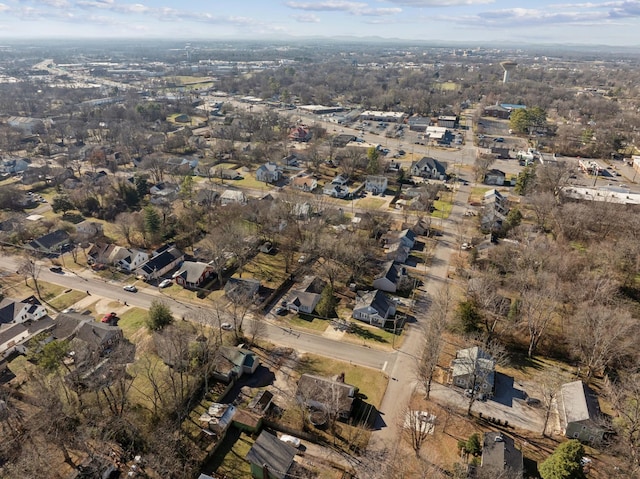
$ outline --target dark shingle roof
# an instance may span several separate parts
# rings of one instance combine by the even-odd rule
[[[69,235],[63,230],[57,230],[40,237],[33,241],[28,244],[34,249],[38,249],[42,248],[46,249],[50,249],[69,240]]]
[[[482,456],[482,469],[487,469],[499,471],[509,470],[516,472],[523,470],[523,457],[522,452],[516,449],[513,438],[502,434],[498,432],[485,432],[484,437]]]
[[[249,462],[258,466],[267,468],[271,476],[281,479],[285,478],[296,454],[296,449],[280,440],[275,436],[263,430],[245,458]]]

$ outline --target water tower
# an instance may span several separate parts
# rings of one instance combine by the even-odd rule
[[[517,64],[516,62],[510,61],[505,61],[500,63],[504,71],[503,82],[503,83],[507,83],[509,81],[510,73],[516,68]]]

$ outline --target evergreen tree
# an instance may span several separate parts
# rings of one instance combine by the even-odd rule
[[[542,479],[584,479],[585,477],[581,460],[584,455],[584,446],[577,440],[573,439],[563,443],[558,446],[552,455],[547,458],[539,467],[539,472]]]
[[[146,234],[150,235],[151,239],[154,240],[156,239],[160,231],[161,224],[161,220],[159,214],[153,206],[150,205],[144,208],[144,229]]]
[[[333,289],[330,284],[327,284],[322,291],[320,300],[316,306],[316,310],[317,314],[325,318],[335,316],[335,310],[337,303],[335,298]]]
[[[367,151],[368,162],[367,169],[368,174],[377,175],[380,171],[380,163],[379,158],[380,154],[376,147],[370,147]]]
[[[147,325],[150,330],[155,331],[160,331],[172,323],[174,319],[170,308],[162,302],[154,300],[151,304],[148,315]]]

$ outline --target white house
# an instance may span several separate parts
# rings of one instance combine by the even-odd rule
[[[375,290],[359,295],[356,299],[356,303],[352,315],[356,319],[381,327],[384,326],[386,319],[394,315],[396,311],[395,305],[381,290]]]
[[[279,165],[273,162],[267,162],[259,167],[256,171],[256,180],[267,183],[274,183],[278,181],[282,178],[282,170]]]
[[[291,185],[295,188],[307,192],[313,191],[318,185],[316,179],[308,175],[303,176],[299,176],[295,177],[291,180]]]
[[[380,274],[373,280],[373,287],[379,290],[392,293],[396,292],[402,279],[407,277],[406,269],[401,265],[396,263],[392,260],[385,263]]]
[[[117,262],[117,266],[126,271],[132,272],[140,266],[149,260],[149,256],[147,252],[141,250],[133,249],[126,249],[128,254]]]
[[[323,194],[333,197],[338,198],[343,198],[348,195],[349,191],[347,187],[341,186],[332,182],[327,184],[323,187]]]
[[[365,190],[376,194],[380,194],[385,192],[387,188],[388,182],[387,177],[383,176],[378,176],[370,175],[366,177],[365,184]]]
[[[5,299],[0,302],[0,325],[25,323],[23,322],[38,320],[47,315],[47,310],[41,305],[28,302],[20,302],[9,299]]]
[[[246,198],[243,192],[239,190],[225,190],[220,197],[221,205],[224,206],[234,203],[242,204],[246,203]]]

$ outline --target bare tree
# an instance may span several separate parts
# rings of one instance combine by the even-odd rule
[[[613,447],[619,450],[620,455],[625,458],[628,468],[628,477],[636,477],[640,470],[640,400],[640,373],[636,370],[622,373],[615,382],[608,381],[606,385],[607,396],[612,406],[617,413],[617,417],[613,424],[614,429],[617,434],[617,440],[613,442]]]
[[[579,357],[582,363],[587,369],[587,382],[598,372],[604,372],[606,367],[635,350],[635,339],[637,331],[637,323],[632,317],[629,311],[619,307],[615,308],[603,304],[598,305],[583,303],[572,319],[571,328],[568,336],[575,352]]]
[[[41,265],[29,258],[25,258],[19,262],[18,273],[25,277],[25,284],[27,284],[27,279],[31,278],[33,282],[36,289],[37,296],[41,299],[41,294],[38,281],[39,273],[40,275]]]
[[[544,404],[545,410],[544,423],[542,429],[542,435],[547,436],[546,432],[552,409],[556,405],[557,407],[557,400],[562,384],[562,378],[558,375],[550,372],[543,381],[541,387],[542,401]]]
[[[452,306],[452,299],[450,289],[447,287],[441,289],[435,297],[431,305],[430,314],[428,314],[424,328],[424,341],[422,353],[417,365],[417,376],[424,388],[425,392],[425,399],[429,398],[433,379],[438,366],[439,359],[442,348],[442,336],[446,328],[448,315]]]
[[[402,427],[405,438],[415,453],[416,457],[419,457],[420,451],[431,433],[432,434],[435,427],[435,416],[424,411],[417,410],[411,407],[407,407],[402,418],[403,422]]]
[[[475,160],[473,170],[474,170],[475,180],[478,182],[483,182],[487,172],[491,166],[495,161],[495,156],[488,154],[478,154]]]

